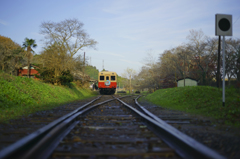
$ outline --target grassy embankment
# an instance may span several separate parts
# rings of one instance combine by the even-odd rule
[[[5,121],[16,118],[20,116],[27,115],[33,113],[37,111],[50,109],[59,105],[70,102],[86,98],[96,95],[87,89],[83,89],[79,88],[73,83],[71,88],[67,87],[59,86],[54,86],[50,84],[43,83],[43,82],[32,79],[20,77],[12,76],[5,73],[0,72],[0,122]]]
[[[183,111],[188,113],[205,116],[210,117],[217,119],[220,123],[224,123],[228,125],[233,125],[240,126],[240,93],[238,89],[232,88],[226,88],[226,98],[225,107],[222,106],[222,89],[206,86],[197,86],[195,87],[185,87],[164,89],[158,90],[155,92],[146,96],[145,99],[153,103],[161,106],[166,108]]]

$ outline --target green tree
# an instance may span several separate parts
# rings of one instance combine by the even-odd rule
[[[85,70],[86,74],[90,76],[91,79],[98,80],[98,75],[99,71],[97,70],[95,66],[87,65],[85,68]]]
[[[23,57],[23,52],[24,52],[20,46],[21,45],[19,45],[11,40],[10,38],[2,36],[0,36],[0,68],[1,70],[6,72],[7,73],[13,74],[13,73],[17,74],[17,70],[20,66],[21,63],[24,62]]]
[[[74,77],[74,78],[79,80],[84,79],[84,72],[83,74],[85,63],[81,55],[75,56],[82,48],[87,47],[94,47],[98,43],[94,40],[89,38],[89,36],[82,28],[84,24],[76,19],[67,19],[60,22],[43,22],[40,27],[41,29],[40,33],[44,35],[46,44],[44,51],[41,52],[40,58],[37,59],[40,61],[45,69],[49,69],[50,71],[54,71],[54,76],[55,82],[53,83],[58,85],[59,81],[57,81],[58,77],[62,76],[64,71],[69,70]]]
[[[47,47],[40,53],[40,56],[38,60],[42,62],[42,66],[39,71],[42,72],[46,72],[41,74],[43,76],[48,76],[45,81],[47,82],[52,81],[49,83],[52,83],[56,85],[63,83],[61,81],[60,83],[60,78],[63,74],[65,72],[69,70],[72,70],[75,62],[73,58],[70,57],[70,55],[66,54],[66,51],[64,47],[59,47],[59,44],[55,43],[54,44]],[[41,77],[44,79],[45,79],[45,77]]]
[[[31,70],[30,65],[30,63],[33,56],[34,51],[31,49],[37,47],[36,41],[32,39],[25,38],[25,42],[24,40],[22,47],[23,46],[24,49],[27,49],[27,53],[26,54],[27,58],[28,72],[28,78],[30,78],[30,68]]]

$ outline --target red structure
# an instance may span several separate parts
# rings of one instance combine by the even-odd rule
[[[28,66],[25,66],[21,67],[18,71],[18,76],[27,77],[28,75]],[[38,67],[37,66],[31,65],[31,68],[29,74],[30,72],[30,78],[39,79],[34,76],[35,74],[40,75],[36,69],[34,69]]]

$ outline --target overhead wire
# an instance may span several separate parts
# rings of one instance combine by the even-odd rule
[[[235,19],[235,23],[234,21],[233,26],[237,21],[240,17],[240,15],[237,19],[236,21]]]

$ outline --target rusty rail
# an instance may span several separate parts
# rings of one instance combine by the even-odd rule
[[[186,158],[192,159],[193,158],[200,158],[198,159],[206,158],[213,159],[211,158],[218,159],[224,159],[226,158],[222,156],[218,154],[218,153],[211,149],[198,142],[192,138],[184,134],[178,130],[156,116],[147,110],[142,106],[139,104],[137,100],[140,96],[138,96],[135,100],[135,102],[139,107],[145,114],[133,108],[129,105],[119,99],[116,99],[133,111],[139,115],[144,118],[148,125],[150,125],[152,129],[159,137],[178,153],[181,157]]]

